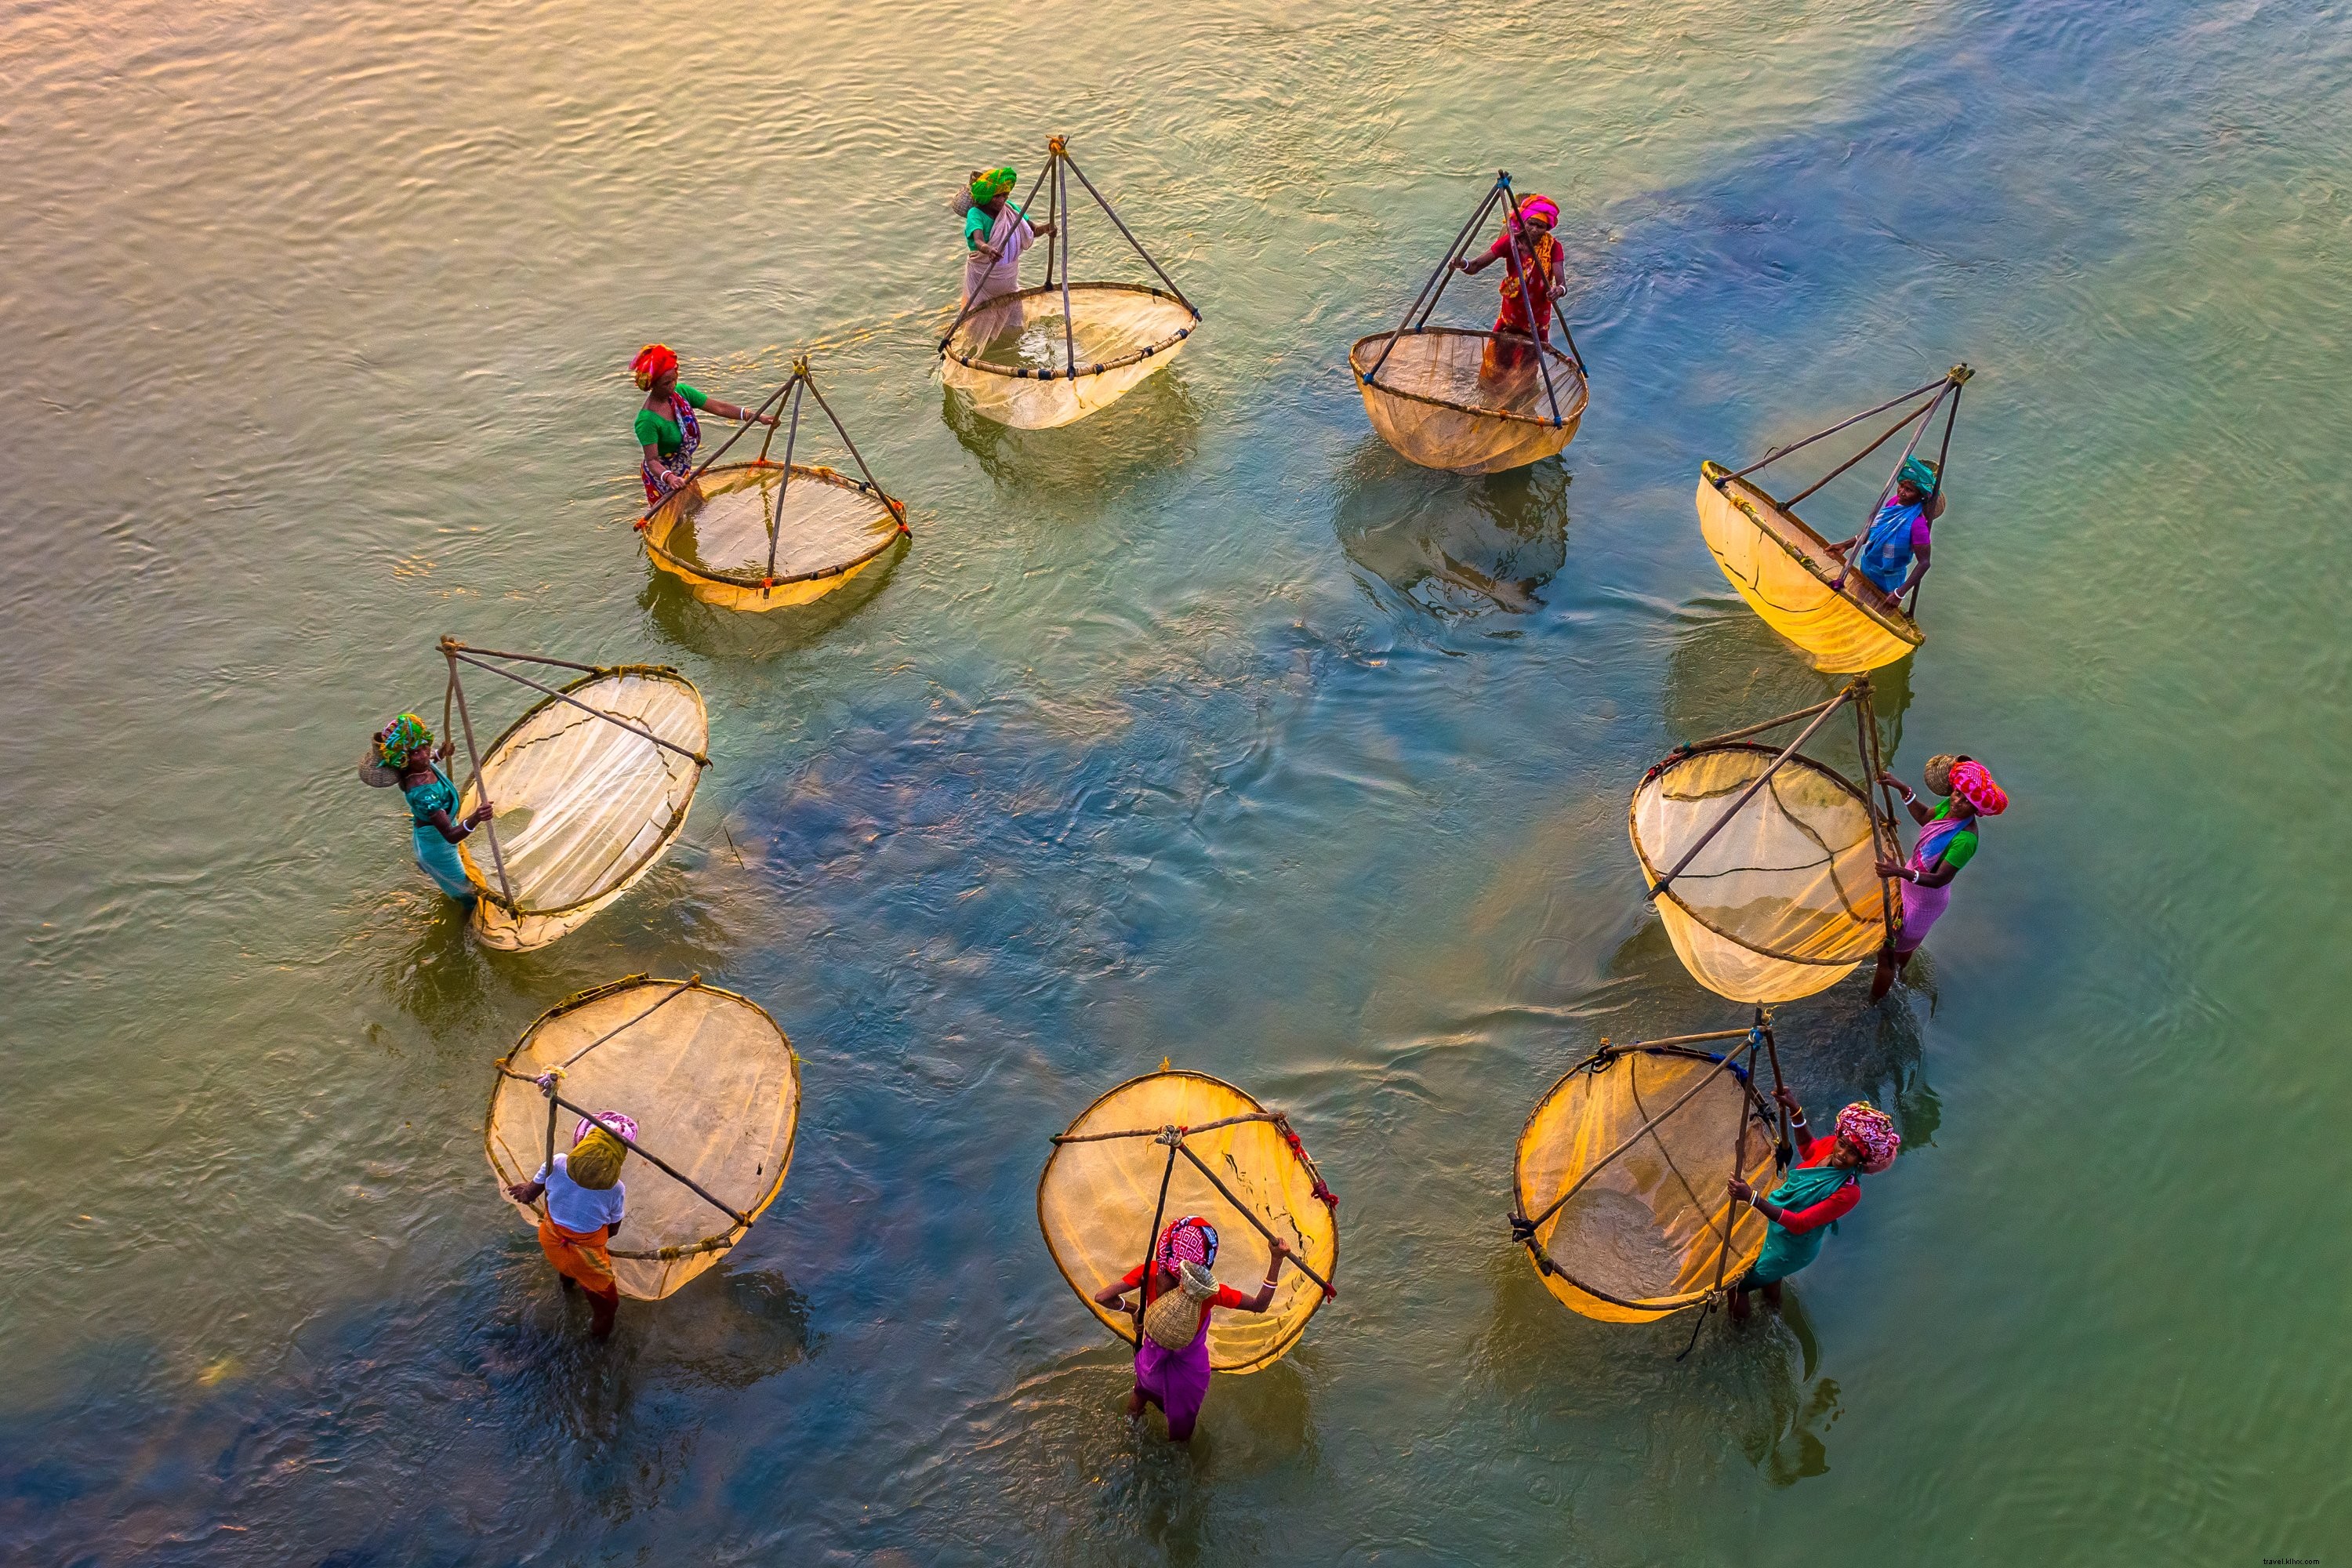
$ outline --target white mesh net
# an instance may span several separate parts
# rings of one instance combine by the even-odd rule
[[[562,1067],[558,1090],[564,1100],[598,1114],[617,1110],[638,1122],[636,1141],[734,1210],[756,1219],[779,1194],[793,1154],[800,1095],[797,1060],[785,1035],[763,1010],[740,995],[698,984],[635,978],[576,995],[536,1021],[501,1066],[527,1079]],[[646,1300],[666,1296],[718,1262],[746,1226],[636,1154],[622,1167],[627,1215],[609,1245],[622,1293]],[[548,1103],[536,1085],[501,1076],[494,1087],[486,1132],[487,1157],[501,1187],[533,1178],[547,1160]],[[567,1152],[578,1115],[558,1111],[556,1150]],[[515,1205],[535,1228],[537,1208]]]
[[[479,894],[473,915],[476,934],[488,946],[511,950],[541,946],[575,929],[650,869],[680,831],[700,775],[697,763],[619,725],[552,698],[544,698],[490,747],[482,763],[504,878],[484,832],[458,846],[463,862]],[[697,689],[674,670],[631,667],[584,677],[562,689],[597,711],[635,722],[677,746],[700,754],[708,745],[708,717]],[[468,812],[481,799],[480,785],[469,780],[460,809]]]
[[[1584,379],[1568,354],[1547,345],[1549,389],[1537,365],[1535,344],[1464,329],[1427,328],[1396,334],[1393,349],[1385,331],[1359,341],[1349,357],[1370,417],[1380,436],[1402,456],[1420,466],[1463,473],[1486,473],[1522,467],[1559,452],[1573,436],[1588,401]]]
[[[1794,755],[1706,844],[1655,900],[1658,911],[1678,955],[1703,985],[1736,1001],[1764,1004],[1790,1001],[1826,989],[1877,951],[1885,939],[1886,889],[1874,867],[1883,845],[1866,796],[1831,768]],[[1668,763],[1635,790],[1629,818],[1633,847],[1651,885],[1675,867],[1779,754],[1767,747],[1731,742],[1705,747]]]
[[[1024,428],[1048,428],[1074,422],[1103,407],[1167,364],[1182,349],[1198,320],[1189,307],[1165,294],[1132,284],[1072,283],[1066,335],[1061,287],[1039,288],[1005,297],[978,310],[955,331],[941,365],[942,379],[970,399],[975,412],[1004,425]],[[1068,374],[1074,343],[1076,375]]]

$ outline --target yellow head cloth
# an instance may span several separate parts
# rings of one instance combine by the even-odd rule
[[[566,1171],[574,1184],[589,1190],[608,1190],[617,1183],[628,1150],[619,1138],[600,1128],[592,1128],[571,1150],[566,1163]]]

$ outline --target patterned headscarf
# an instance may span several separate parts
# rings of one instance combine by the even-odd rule
[[[1008,165],[988,171],[971,183],[971,191],[975,201],[985,202],[1012,192],[1017,184],[1017,173]]]
[[[1902,1142],[1891,1118],[1864,1100],[1849,1104],[1838,1113],[1833,1126],[1836,1134],[1853,1145],[1864,1156],[1863,1173],[1873,1174],[1880,1173],[1893,1164]]]
[[[2001,814],[2009,803],[2008,796],[1983,764],[1970,758],[1955,763],[1950,771],[1952,793],[1981,816],[1990,816]]]
[[[1558,205],[1549,198],[1539,195],[1528,195],[1518,198],[1518,213],[1522,222],[1540,221],[1548,226],[1557,226],[1559,216]]]
[[[655,342],[643,348],[631,364],[637,386],[642,390],[650,389],[655,380],[665,375],[674,375],[679,367],[676,353],[664,345]]]
[[[415,714],[404,712],[375,736],[378,756],[386,766],[404,768],[411,757],[420,749],[428,751],[435,745],[433,733],[423,719]]]
[[[633,1118],[615,1110],[604,1110],[597,1114],[604,1123],[619,1130],[633,1144],[638,1137],[638,1125]],[[572,1141],[575,1145],[598,1130],[596,1120],[583,1116],[573,1130]]]
[[[1204,1268],[1213,1268],[1219,1243],[1218,1232],[1211,1223],[1201,1216],[1186,1215],[1171,1222],[1161,1232],[1154,1253],[1159,1268],[1178,1272],[1181,1264],[1191,1262]]]
[[[1939,472],[1936,463],[1915,455],[1906,458],[1898,470],[1898,481],[1909,481],[1924,494],[1936,490]]]

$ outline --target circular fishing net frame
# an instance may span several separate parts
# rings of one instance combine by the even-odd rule
[[[1419,466],[1465,474],[1491,473],[1526,466],[1559,453],[1575,435],[1589,399],[1586,379],[1572,357],[1548,342],[1541,345],[1550,379],[1550,391],[1533,362],[1534,340],[1524,335],[1449,327],[1423,327],[1363,337],[1350,350],[1349,363],[1376,433],[1399,454]],[[1528,357],[1525,365],[1493,376],[1484,373],[1489,344],[1517,349]]]
[[[1075,422],[1108,405],[1167,365],[1186,344],[1202,318],[1175,294],[1140,285],[1111,282],[1071,282],[1067,287],[1069,331],[1065,332],[1064,288],[1055,283],[1009,293],[980,307],[957,326],[943,350],[941,375],[948,385],[966,395],[977,414],[1016,428],[1051,428]]]
[[[785,464],[761,458],[711,466],[696,482],[667,498],[641,524],[647,552],[656,565],[684,582],[698,601],[754,614],[807,604],[845,585],[905,538],[904,504],[866,483],[824,466],[793,463],[785,483]],[[780,482],[784,491],[772,573],[770,528]]]
[[[1240,1089],[1203,1073],[1164,1069],[1124,1083],[1097,1099],[1057,1140],[1037,1184],[1037,1215],[1048,1248],[1065,1279],[1103,1326],[1131,1345],[1139,1336],[1134,1314],[1096,1303],[1093,1295],[1145,1263],[1164,1226],[1185,1215],[1206,1217],[1220,1232],[1217,1277],[1253,1295],[1273,1255],[1264,1231],[1279,1235],[1322,1280],[1337,1284],[1337,1203],[1287,1121]],[[1240,1373],[1262,1370],[1285,1355],[1326,1299],[1325,1287],[1286,1262],[1267,1312],[1259,1315],[1221,1310],[1212,1314],[1207,1344],[1213,1371]],[[1173,1130],[1182,1147],[1165,1141]]]
[[[695,685],[669,667],[634,665],[603,668],[560,689],[563,694],[614,718],[629,721],[696,756],[683,756],[630,729],[551,696],[541,699],[495,741],[460,796],[461,817],[488,795],[496,809],[497,856],[493,858],[488,833],[478,831],[456,847],[477,895],[472,916],[473,933],[487,946],[509,952],[541,947],[578,928],[650,871],[681,832],[698,782],[709,735],[707,710]]]
[[[1656,896],[1655,905],[1677,955],[1698,982],[1731,1000],[1761,1005],[1792,1001],[1829,988],[1878,952],[1889,937],[1890,889],[1874,867],[1882,854],[1897,858],[1864,792],[1834,770],[1802,755],[1791,755]],[[1648,885],[1654,888],[1735,801],[1781,753],[1748,742],[1718,742],[1678,751],[1646,774],[1630,803],[1629,834]]]
[[[1769,626],[1804,652],[1818,669],[1836,673],[1859,673],[1896,662],[1922,646],[1925,635],[1900,605],[1881,595],[1867,579],[1829,551],[1827,540],[1759,487],[1709,460],[1703,467],[1696,502],[1702,532],[1717,564],[1742,597]]]
[[[581,992],[543,1014],[499,1063],[485,1127],[485,1153],[500,1190],[533,1179],[549,1161],[550,1100],[533,1079],[557,1070],[554,1152],[568,1152],[571,1132],[582,1115],[618,1111],[635,1120],[639,1130],[623,1168],[626,1212],[609,1250],[621,1293],[648,1301],[666,1297],[717,1264],[778,1197],[793,1158],[801,1096],[798,1059],[784,1032],[764,1010],[740,994],[700,983],[635,976]],[[525,1205],[506,1199],[535,1231],[544,1201]],[[656,1159],[706,1191],[701,1194],[654,1163]]]
[[[1531,1111],[1517,1142],[1514,1173],[1515,1231],[1551,1295],[1584,1316],[1605,1321],[1646,1323],[1703,1302],[1753,1265],[1767,1236],[1767,1222],[1750,1205],[1730,1199],[1726,1184],[1734,1174],[1769,1191],[1781,1164],[1777,1123],[1745,1068],[1733,1060],[1684,1046],[1604,1046],[1557,1081]]]

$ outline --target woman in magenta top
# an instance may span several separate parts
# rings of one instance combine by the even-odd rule
[[[1786,1088],[1776,1089],[1774,1097],[1789,1113],[1799,1159],[1769,1194],[1763,1194],[1737,1176],[1727,1183],[1731,1198],[1753,1205],[1769,1221],[1767,1239],[1756,1263],[1730,1287],[1729,1310],[1736,1320],[1749,1315],[1748,1293],[1760,1288],[1775,1311],[1782,1305],[1781,1281],[1816,1259],[1830,1226],[1859,1203],[1861,1174],[1877,1174],[1892,1165],[1902,1142],[1890,1118],[1865,1101],[1852,1102],[1838,1113],[1832,1137],[1817,1138],[1809,1130],[1801,1106]]]
[[[1147,1403],[1159,1405],[1166,1417],[1171,1440],[1189,1441],[1210,1381],[1211,1366],[1206,1341],[1212,1310],[1221,1309],[1263,1314],[1272,1303],[1283,1261],[1293,1253],[1279,1238],[1273,1241],[1269,1272],[1254,1297],[1216,1282],[1210,1271],[1218,1247],[1218,1231],[1206,1219],[1190,1215],[1169,1223],[1155,1244],[1150,1281],[1141,1264],[1092,1299],[1103,1307],[1121,1308],[1127,1293],[1140,1288],[1134,1387],[1126,1405],[1129,1419],[1139,1418]],[[1197,1303],[1198,1315],[1189,1342],[1178,1348],[1164,1344],[1149,1331],[1153,1302],[1171,1291],[1181,1291],[1187,1303]]]

